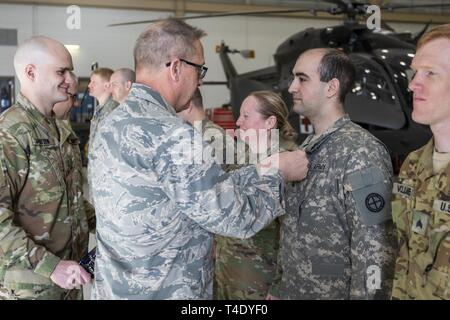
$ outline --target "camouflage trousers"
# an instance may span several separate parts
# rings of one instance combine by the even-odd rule
[[[214,299],[223,300],[261,300],[265,299],[276,273],[276,266],[279,241],[279,226],[277,222],[273,223],[261,231],[252,238],[243,240],[225,237],[216,236],[215,241],[215,266],[214,289]]]
[[[83,300],[83,294],[82,290],[65,290],[61,288],[55,287],[48,287],[36,286],[33,288],[19,288],[19,287],[12,289],[6,288],[0,284],[0,300]]]

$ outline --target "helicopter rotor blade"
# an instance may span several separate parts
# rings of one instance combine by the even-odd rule
[[[233,16],[253,16],[273,14],[304,13],[310,13],[314,15],[319,12],[334,15],[345,14],[358,8],[360,9],[366,4],[359,2],[351,1],[347,3],[343,0],[321,0],[320,3],[328,3],[336,5],[338,7],[330,7],[326,9],[317,8],[305,9],[289,9],[275,10],[253,11],[229,12],[206,14],[191,16],[180,17],[177,19],[186,20]],[[440,3],[433,3],[435,4],[411,5],[384,5],[380,6],[380,10],[393,11],[399,9],[426,8],[435,7],[443,7],[450,6],[450,3],[446,4]],[[164,18],[157,19],[146,20],[109,24],[108,27],[123,26],[129,25],[154,23],[166,19]]]
[[[447,4],[441,3],[433,3],[431,4],[427,4],[407,5],[389,5],[381,6],[380,9],[390,11],[401,9],[410,9],[421,8],[440,7],[446,7],[450,6],[450,3],[445,3]]]
[[[206,18],[210,18],[232,16],[239,16],[262,15],[272,14],[295,13],[309,13],[314,14],[318,12],[328,12],[327,10],[319,9],[286,9],[282,10],[276,10],[254,11],[230,12],[219,13],[199,15],[193,16],[188,16],[177,18],[183,20],[189,20]],[[130,25],[149,23],[152,23],[163,20],[164,18],[158,19],[146,20],[130,22],[110,24],[108,27]]]

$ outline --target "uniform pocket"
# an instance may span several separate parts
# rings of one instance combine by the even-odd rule
[[[10,290],[41,290],[55,286],[49,277],[47,278],[37,274],[31,270],[22,269],[16,268],[11,268],[5,272],[3,283],[4,287]]]
[[[47,200],[53,200],[53,198],[59,198],[61,193],[64,191],[65,187],[64,171],[61,160],[58,146],[51,144],[46,144],[42,143],[33,145],[33,150],[30,155],[30,173],[29,180],[31,183],[34,190],[45,189],[46,191],[46,196],[52,198]]]

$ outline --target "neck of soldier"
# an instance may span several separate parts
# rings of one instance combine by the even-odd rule
[[[172,88],[171,83],[168,79],[168,75],[164,74],[164,69],[155,69],[147,68],[149,69],[136,70],[136,83],[140,83],[149,87],[154,91],[158,92],[165,101],[174,108],[176,112],[179,112],[177,103],[179,99],[179,93],[175,92]]]
[[[33,90],[29,90],[25,87],[22,87],[21,91],[20,91],[22,95],[28,99],[38,111],[48,118],[53,116],[53,104],[36,94]]]
[[[205,114],[204,110],[200,109],[198,109],[194,107],[191,117],[187,120],[194,126],[196,122],[201,122],[206,118],[206,114]]]
[[[109,92],[106,92],[104,93],[98,97],[97,98],[98,101],[100,106],[103,106],[107,101],[111,95]]]
[[[430,127],[433,134],[434,140],[435,148],[438,152],[445,153],[449,153],[450,151],[450,138],[449,140],[450,132],[450,123],[445,122],[434,125],[431,125]]]
[[[314,128],[315,135],[320,135],[333,126],[336,121],[344,116],[345,112],[342,103],[331,103],[322,107],[320,112],[309,118],[309,119],[312,124]]]

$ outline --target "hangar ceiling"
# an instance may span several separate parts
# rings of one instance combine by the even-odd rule
[[[125,1],[121,0],[16,0],[0,0],[0,3],[46,5],[74,5],[105,8],[137,9],[174,12],[174,16],[183,16],[188,13],[214,13],[238,11],[261,11],[278,9],[283,8],[311,8],[311,6],[322,8],[330,7],[330,4],[323,0],[129,0]],[[383,20],[387,22],[407,22],[418,23],[427,22],[431,20],[435,23],[450,23],[450,0],[368,0],[371,4],[386,5],[425,5],[430,3],[449,4],[445,7],[404,9],[383,13]],[[284,14],[292,17],[311,17],[310,13],[292,13],[290,14]],[[331,16],[325,13],[316,15],[321,18],[340,19],[340,16]]]

